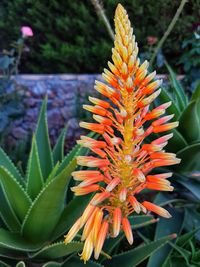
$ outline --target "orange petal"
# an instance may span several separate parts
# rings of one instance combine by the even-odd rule
[[[81,258],[79,259],[82,259],[84,262],[85,265],[86,263],[90,258],[93,252],[93,248],[94,248],[92,239],[91,235],[89,235],[84,243],[84,245],[83,250],[81,254]]]
[[[150,202],[146,201],[145,200],[142,204],[146,209],[155,213],[161,216],[166,218],[170,218],[171,216],[168,211],[163,208],[156,205]]]
[[[171,130],[172,129],[176,128],[179,124],[179,122],[174,122],[166,124],[153,127],[153,131],[154,133],[158,133]]]
[[[71,173],[72,177],[73,175],[74,180],[80,181],[84,180],[88,178],[92,178],[94,177],[101,176],[101,175],[100,171],[86,170],[82,170],[84,171],[76,171]]]
[[[122,218],[122,213],[120,208],[115,208],[114,212],[113,213],[113,236],[116,237],[117,237],[120,231],[121,222]]]
[[[124,217],[122,220],[122,227],[126,237],[130,245],[134,244],[133,243],[133,236],[131,227],[130,223],[128,219]]]
[[[91,201],[92,206],[93,205],[96,205],[102,202],[110,196],[110,192],[104,191],[104,192],[96,194]]]
[[[65,244],[67,244],[72,241],[76,234],[77,234],[81,227],[81,218],[79,218],[74,224],[71,228],[67,235],[64,236],[65,240],[64,241]]]
[[[105,126],[100,124],[94,123],[81,122],[79,123],[80,127],[96,132],[100,134],[103,134],[105,130]]]
[[[129,195],[128,200],[132,206],[135,211],[135,212],[139,214],[141,209],[140,206],[139,202],[137,200],[134,196],[130,196]]]
[[[93,227],[93,231],[92,236],[93,234],[93,241],[95,245],[96,243],[98,234],[101,227],[101,225],[103,218],[103,212],[102,210],[98,210],[98,211],[95,215],[95,217]]]
[[[106,190],[107,191],[111,192],[121,181],[119,178],[115,178],[107,185]]]
[[[93,167],[101,167],[108,166],[110,162],[106,159],[101,159],[91,156],[78,156],[77,159],[77,164],[82,166]]]
[[[108,230],[108,226],[109,226],[107,221],[104,221],[102,224],[102,225],[99,232],[95,246],[94,253],[94,258],[97,259],[98,259],[104,243]]]
[[[89,193],[94,192],[100,189],[100,186],[96,184],[92,184],[94,185],[84,186],[86,187],[81,187],[77,186],[71,187],[71,192],[72,190],[75,194],[77,196],[89,194]]]
[[[96,105],[101,106],[103,108],[108,109],[110,106],[111,105],[107,102],[97,98],[91,97],[89,95],[89,101]]]

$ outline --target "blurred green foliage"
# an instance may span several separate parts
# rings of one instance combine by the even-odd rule
[[[86,72],[90,73],[101,72],[109,57],[112,42],[103,24],[97,16],[94,9],[89,0],[82,1],[58,0],[1,0],[0,7],[0,14],[2,18],[0,21],[0,50],[8,46],[11,41],[16,38],[19,31],[19,27],[23,25],[28,25],[32,27],[34,32],[34,38],[27,43],[31,51],[24,56],[21,72],[44,73],[56,73],[71,72],[82,73]],[[177,9],[179,5],[179,1],[165,0],[167,1],[148,0],[144,1],[140,0],[106,0],[102,1],[107,16],[113,27],[113,17],[115,8],[118,2],[124,5],[128,12],[135,29],[136,36],[141,48],[141,52],[147,51],[147,40],[147,36],[153,36],[161,38]],[[163,52],[170,64],[174,66],[182,52],[181,47],[182,41],[188,37],[194,24],[198,22],[200,10],[200,4],[199,0],[190,0],[186,5],[173,31],[170,35],[163,47]]]

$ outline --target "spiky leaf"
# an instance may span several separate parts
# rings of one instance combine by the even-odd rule
[[[53,230],[58,222],[64,208],[67,187],[71,176],[71,172],[75,169],[76,165],[76,160],[74,159],[59,175],[48,184],[46,185],[32,204],[25,219],[23,223],[22,230],[22,234],[34,242],[41,242],[49,239]]]
[[[179,120],[179,125],[178,129],[185,139],[190,143],[194,141],[199,140],[200,136],[200,119],[198,115],[197,108],[197,103],[196,101],[192,101],[187,107],[182,114]]]
[[[178,235],[181,231],[183,226],[184,220],[184,214],[183,212],[179,212],[174,209],[170,208],[168,208],[168,210],[172,216],[173,217],[168,220],[164,218],[160,218],[160,219],[156,226],[155,239],[156,240],[157,240],[163,237],[172,233],[176,233]],[[158,250],[153,254],[152,254],[150,258],[147,266],[150,267],[160,267],[163,265],[172,249],[172,247],[171,246],[167,244],[167,245]]]
[[[10,231],[15,232],[19,232],[21,227],[21,225],[11,205],[3,191],[1,187],[0,188],[0,204],[1,202],[0,209],[0,216],[5,224],[8,228]]]
[[[12,162],[11,160],[6,154],[3,150],[3,149],[0,148],[0,166],[1,166],[7,169],[15,178],[15,179],[23,185],[24,183],[23,179],[21,175],[18,170]]]
[[[35,245],[29,241],[25,240],[19,233],[12,233],[3,229],[4,228],[0,228],[0,247],[2,248],[6,248],[13,249],[19,251],[27,251],[25,252],[35,251],[39,249],[40,247],[41,246]]]
[[[43,179],[40,164],[37,145],[35,138],[35,136],[33,136],[32,143],[31,151],[30,153],[27,171],[27,185],[26,185],[29,196],[33,199],[37,196],[41,189],[43,185]]]
[[[53,150],[53,156],[54,164],[56,164],[59,160],[59,162],[63,162],[62,161],[64,157],[64,143],[66,132],[66,126],[61,132],[59,136],[55,146]]]
[[[84,264],[84,262],[79,259],[81,258],[76,257],[72,257],[68,259],[65,261],[66,262],[62,264],[62,267],[86,267],[84,266],[91,267],[104,267],[104,266],[96,262],[90,260],[86,263],[88,264]]]
[[[22,187],[18,182],[12,175],[8,170],[2,167],[0,167],[0,179],[2,186],[4,192],[6,196],[8,201],[9,201],[9,205],[13,208],[13,210],[18,218],[22,221],[24,218],[28,210],[31,203],[31,201],[29,197]]]
[[[73,253],[76,253],[80,251],[83,247],[83,243],[79,242],[72,242],[66,245],[62,242],[58,242],[60,243],[54,243],[41,249],[41,250],[31,255],[31,258],[35,258],[50,259],[50,260],[59,258],[64,257]]]
[[[180,132],[175,129],[174,128],[171,132],[173,133],[173,137],[168,141],[168,145],[166,146],[166,150],[172,152],[176,153],[180,150],[186,147],[188,144],[187,142],[181,134]]]
[[[196,143],[198,144],[195,144],[188,146],[177,153],[177,157],[181,159],[181,162],[178,166],[172,167],[176,170],[182,173],[189,173],[200,170],[200,159],[199,161],[200,155],[200,143]]]
[[[175,73],[174,72],[170,66],[166,63],[165,63],[168,70],[170,74],[171,83],[172,83],[174,91],[175,94],[177,99],[177,103],[180,109],[181,110],[182,110],[187,106],[188,100],[183,88],[181,84],[176,77]]]
[[[38,121],[35,135],[36,137],[36,141],[38,149],[39,157],[41,166],[42,174],[44,178],[46,180],[53,167],[53,161],[50,144],[48,130],[47,120],[46,111],[47,104],[47,100],[45,97],[45,100],[43,102],[40,112]]]
[[[105,263],[106,264],[111,267],[119,266],[128,267],[132,267],[136,266],[142,262],[147,258],[153,253],[163,246],[169,241],[173,239],[175,237],[174,235],[170,235],[170,236],[165,237],[155,241],[149,243],[149,244],[138,247],[127,252],[126,252],[113,256],[112,260],[106,260]]]

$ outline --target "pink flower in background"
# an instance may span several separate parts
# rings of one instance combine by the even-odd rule
[[[148,35],[147,40],[148,45],[153,45],[157,43],[158,39],[157,37],[153,36],[149,36]]]
[[[21,30],[23,37],[32,37],[33,36],[33,32],[31,28],[28,26],[23,26],[22,25]]]

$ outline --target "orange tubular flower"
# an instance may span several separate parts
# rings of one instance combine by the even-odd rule
[[[80,126],[100,134],[99,141],[91,138],[82,136],[78,142],[81,146],[89,148],[94,156],[81,156],[77,157],[78,164],[91,169],[78,171],[72,173],[75,180],[81,182],[76,186],[72,188],[76,195],[83,195],[96,192],[83,213],[69,232],[65,237],[65,243],[70,242],[77,232],[83,227],[82,239],[85,243],[81,257],[85,263],[94,252],[95,260],[99,258],[106,236],[117,237],[121,229],[124,232],[129,244],[133,243],[133,236],[128,216],[134,212],[138,213],[150,211],[169,219],[170,215],[166,210],[147,201],[140,203],[137,195],[144,189],[167,191],[172,191],[173,188],[167,178],[171,177],[172,173],[153,174],[149,173],[157,167],[177,164],[181,161],[172,153],[166,153],[163,149],[173,135],[167,134],[148,143],[147,138],[150,134],[165,132],[178,126],[178,122],[169,122],[174,116],[162,116],[171,103],[164,103],[156,108],[152,108],[151,104],[160,93],[161,80],[154,80],[155,72],[148,74],[148,64],[146,60],[141,66],[138,56],[138,47],[125,9],[119,3],[115,15],[115,38],[112,56],[113,63],[108,62],[109,70],[105,69],[103,75],[105,83],[96,81],[95,89],[107,99],[103,100],[96,98],[88,97],[92,105],[84,105],[85,109],[93,113],[94,123],[81,122]]]

